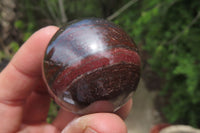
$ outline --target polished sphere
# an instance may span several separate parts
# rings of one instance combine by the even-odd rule
[[[137,48],[133,40],[118,26],[106,20],[93,18],[73,22],[59,29],[50,42],[45,52],[45,55],[43,63],[43,76],[51,95],[58,104],[65,109],[78,114],[85,114],[99,112],[113,112],[119,109],[127,100],[131,98],[133,93],[136,89],[140,78],[140,59]]]

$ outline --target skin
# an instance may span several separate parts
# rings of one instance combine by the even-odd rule
[[[91,114],[83,116],[78,116],[70,112],[61,109],[52,124],[46,123],[47,114],[49,109],[50,97],[47,91],[47,89],[43,81],[42,76],[41,66],[45,51],[49,41],[58,29],[58,27],[53,26],[49,26],[39,30],[30,37],[22,46],[4,70],[0,74],[0,129],[0,133],[42,133],[57,133],[61,132],[74,133],[116,133],[126,133],[127,129],[125,124],[123,120],[126,118],[131,108],[132,102],[130,99],[120,110],[115,113],[99,113]]]

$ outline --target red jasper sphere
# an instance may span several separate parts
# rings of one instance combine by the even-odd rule
[[[46,50],[43,65],[43,76],[50,93],[57,103],[63,108],[78,114],[85,114],[97,112],[112,112],[117,110],[131,97],[137,86],[140,78],[140,59],[137,48],[133,40],[118,26],[106,20],[94,18],[77,21],[72,23],[59,29],[50,42]]]

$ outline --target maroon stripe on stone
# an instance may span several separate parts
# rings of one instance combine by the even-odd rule
[[[66,67],[61,73],[59,73],[54,82],[52,85],[52,88],[58,91],[62,91],[67,89],[68,85],[75,79],[80,76],[84,74],[101,68],[103,69],[103,67],[108,66],[115,64],[122,63],[130,63],[134,65],[139,67],[140,65],[140,59],[138,53],[135,53],[137,52],[122,48],[115,48],[104,52],[98,53],[95,54],[87,57],[80,61],[76,63],[75,63],[71,66]]]

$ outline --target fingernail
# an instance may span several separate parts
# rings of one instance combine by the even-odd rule
[[[97,132],[91,128],[89,127],[88,126],[84,132],[85,133],[99,133]]]

